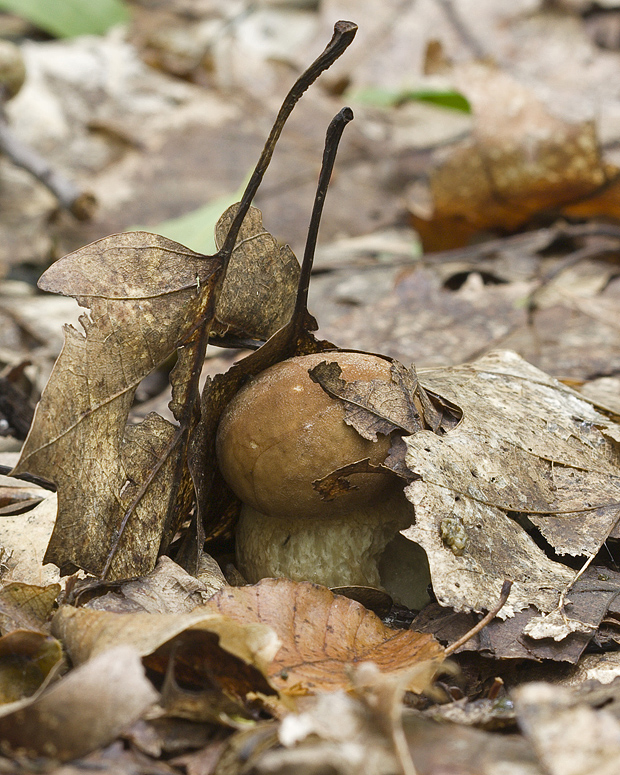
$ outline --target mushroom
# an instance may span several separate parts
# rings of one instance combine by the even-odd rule
[[[295,580],[308,580],[328,586],[383,586],[380,565],[386,569],[385,577],[395,578],[394,570],[384,556],[387,545],[395,542],[406,563],[416,566],[405,573],[407,587],[411,585],[411,573],[421,577],[416,594],[386,589],[395,598],[413,608],[426,593],[428,568],[423,550],[397,534],[414,522],[413,506],[404,497],[402,480],[387,470],[376,473],[353,473],[346,477],[354,487],[330,501],[322,500],[312,483],[350,463],[368,458],[375,467],[384,462],[391,445],[390,436],[382,436],[375,442],[366,439],[344,421],[344,403],[329,396],[308,374],[309,369],[327,360],[338,361],[344,380],[391,380],[391,362],[378,356],[352,352],[335,352],[293,357],[262,372],[236,394],[221,418],[217,438],[217,457],[222,476],[243,504],[236,535],[236,554],[240,571],[251,583],[265,577],[285,576]]]

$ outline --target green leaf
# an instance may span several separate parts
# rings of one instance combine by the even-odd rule
[[[467,99],[460,93],[451,89],[406,89],[394,90],[373,87],[353,92],[349,96],[350,100],[377,107],[390,107],[397,106],[409,101],[418,101],[425,102],[471,114],[471,106]]]
[[[88,34],[103,34],[114,25],[127,22],[129,18],[129,12],[123,0],[0,0],[0,10],[8,11],[25,19],[41,29],[57,37],[71,37]]]
[[[126,231],[140,231],[145,230],[156,233],[180,243],[199,253],[210,255],[214,254],[216,250],[215,239],[215,227],[220,217],[225,210],[241,198],[245,185],[245,180],[241,187],[235,192],[218,197],[205,205],[195,210],[178,217],[164,221],[154,226],[140,226],[132,227]]]

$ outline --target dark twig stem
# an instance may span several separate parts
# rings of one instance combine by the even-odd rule
[[[444,654],[446,657],[450,656],[491,622],[503,607],[508,599],[512,585],[512,581],[506,580],[503,583],[499,600],[495,607],[491,610],[470,630],[466,634],[446,648]]]
[[[242,224],[271,160],[278,139],[286,122],[297,102],[314,81],[339,58],[353,40],[357,31],[357,25],[347,21],[340,21],[335,24],[333,37],[323,52],[307,69],[296,82],[287,95],[280,109],[256,167],[249,181],[241,200],[239,208],[229,230],[225,241],[217,255],[221,258],[225,269],[229,260]]]
[[[21,142],[13,133],[6,119],[5,113],[0,105],[0,151],[5,155],[17,166],[23,168],[44,184],[58,200],[61,206],[70,212],[79,220],[87,220],[91,218],[95,207],[95,199],[92,194],[83,191],[73,182],[52,167],[47,160],[40,156],[35,150]]]
[[[353,112],[349,107],[345,107],[333,118],[327,130],[323,158],[312,211],[304,253],[299,281],[295,309],[293,315],[293,320],[302,322],[307,308],[307,300],[318,235],[319,227],[327,191],[331,177],[339,145],[345,126],[354,118]]]

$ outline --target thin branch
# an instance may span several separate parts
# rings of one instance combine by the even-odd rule
[[[444,655],[447,657],[451,655],[478,633],[491,622],[503,607],[508,599],[512,585],[512,581],[508,580],[504,580],[501,590],[500,597],[495,607],[491,610],[470,630],[463,636],[445,649]]]
[[[41,182],[55,196],[62,207],[70,212],[79,220],[87,220],[92,217],[96,203],[93,195],[80,189],[77,185],[51,166],[48,161],[41,156],[33,149],[20,141],[13,133],[6,119],[4,112],[0,107],[0,152],[7,156],[14,164],[26,170]]]
[[[335,24],[333,36],[324,51],[304,72],[292,87],[284,100],[254,171],[248,183],[237,212],[224,242],[217,255],[221,258],[225,269],[229,260],[242,224],[271,160],[278,139],[287,120],[296,104],[305,92],[323,72],[329,68],[344,52],[353,40],[357,31],[357,25],[347,21],[340,21]]]
[[[327,130],[323,157],[307,236],[299,281],[295,308],[293,314],[293,320],[301,321],[307,309],[307,299],[322,212],[340,141],[345,127],[354,118],[353,112],[349,107],[345,107],[333,118]]]

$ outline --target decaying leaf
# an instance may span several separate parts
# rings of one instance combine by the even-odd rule
[[[43,395],[16,471],[28,470],[56,482],[59,493],[59,514],[45,559],[63,568],[78,566],[99,576],[110,566],[110,578],[140,576],[152,569],[161,546],[169,541],[183,513],[184,501],[181,468],[184,430],[152,414],[139,425],[126,428],[127,416],[139,381],[194,335],[197,322],[212,317],[213,291],[218,278],[218,264],[164,238],[139,232],[105,238],[56,262],[39,281],[43,289],[75,296],[91,313],[81,317],[84,334],[71,327],[65,328],[66,342]],[[173,410],[178,421],[183,415],[183,391],[192,371],[183,351],[173,375]]]
[[[77,582],[73,588],[69,602],[94,609],[119,613],[142,612],[162,614],[188,613],[206,601],[218,589],[226,585],[223,575],[218,567],[218,575],[213,570],[210,576],[204,575],[199,579],[190,575],[167,556],[163,556],[158,559],[155,569],[144,577],[124,582],[112,583],[89,579]]]
[[[334,595],[326,588],[306,582],[294,582],[284,578],[264,580],[253,586],[225,589],[216,594],[205,607],[241,622],[254,622],[266,624],[273,628],[281,641],[281,647],[269,668],[269,677],[282,694],[298,695],[351,687],[350,666],[367,661],[373,661],[381,671],[395,675],[409,674],[407,687],[413,691],[422,691],[428,686],[428,669],[423,675],[411,676],[410,672],[414,666],[424,663],[426,668],[433,669],[442,661],[442,649],[434,639],[409,631],[396,631],[384,626],[377,617],[354,600]]]
[[[0,733],[5,751],[29,757],[43,756],[62,761],[77,758],[114,740],[123,729],[136,721],[157,698],[158,694],[146,677],[138,653],[126,646],[119,646],[99,655],[36,696],[0,708]]]
[[[212,332],[213,336],[229,334],[261,340],[268,338],[288,322],[293,312],[299,275],[299,264],[289,246],[279,246],[274,238],[263,226],[261,212],[252,206],[243,223],[234,248],[216,309]],[[239,205],[235,204],[228,208],[219,219],[216,228],[216,244],[219,250],[224,243]]]
[[[500,615],[508,617],[532,604],[546,614],[556,609],[561,591],[569,589],[577,574],[567,566],[549,559],[515,518],[515,514],[529,518],[558,552],[591,555],[599,549],[620,516],[620,482],[615,445],[609,439],[617,432],[615,424],[581,397],[511,353],[492,353],[476,362],[442,372],[429,372],[423,376],[424,385],[462,407],[463,418],[459,426],[442,437],[424,430],[408,438],[407,466],[419,479],[411,483],[405,492],[416,508],[416,523],[403,534],[422,545],[428,556],[437,600],[458,610],[489,610],[497,600],[504,577],[514,581],[510,599]],[[584,504],[583,491],[593,494]]]
[[[157,676],[162,688],[163,700],[169,712],[198,721],[211,720],[228,724],[232,716],[248,717],[248,695],[277,695],[267,677],[269,665],[279,647],[279,640],[271,628],[256,622],[236,622],[224,616],[214,613],[202,606],[190,613],[180,614],[115,613],[63,606],[53,619],[53,630],[63,643],[74,664],[80,664],[120,643],[136,650],[153,676]]]
[[[471,102],[474,122],[471,136],[440,156],[430,176],[429,187],[432,200],[431,211],[412,202],[414,225],[419,231],[427,249],[443,249],[465,244],[476,231],[492,228],[514,230],[542,211],[561,208],[583,200],[581,215],[616,213],[613,193],[599,202],[595,195],[618,176],[618,169],[602,160],[594,124],[589,121],[573,124],[554,115],[524,86],[508,74],[488,64],[470,63],[456,68],[452,76],[457,87]]]

